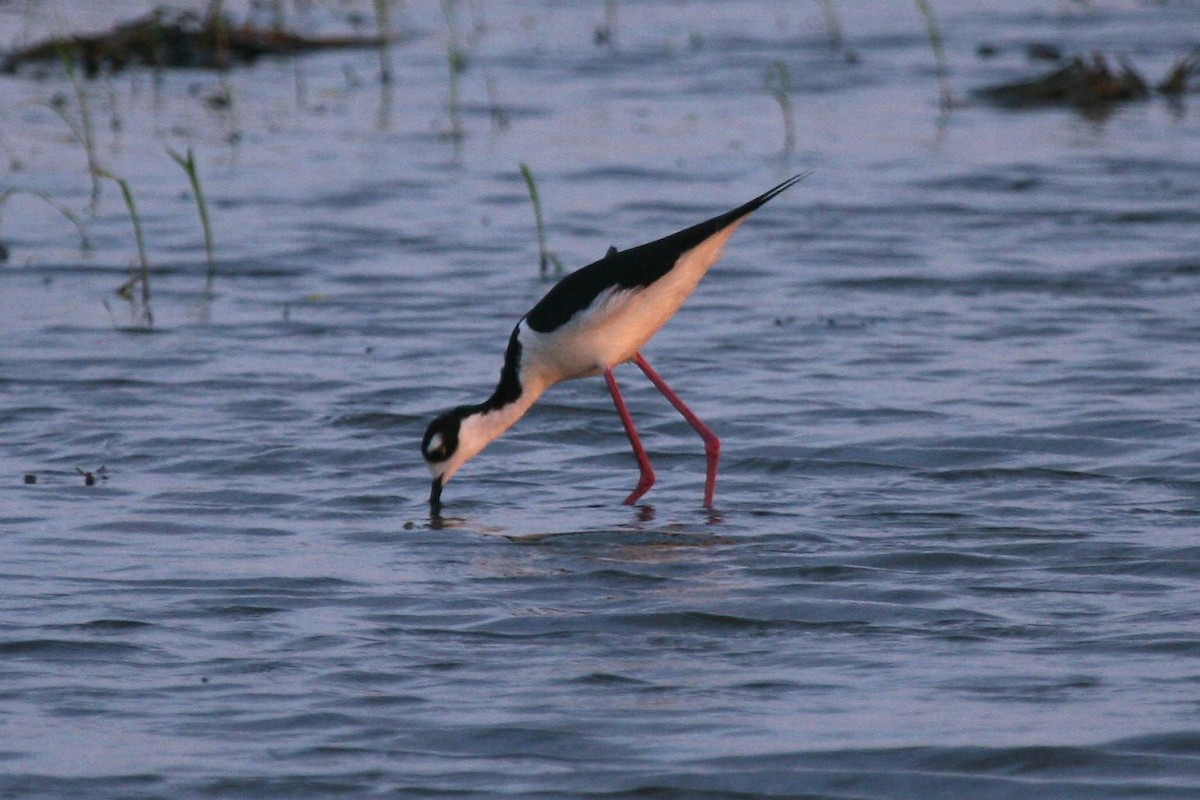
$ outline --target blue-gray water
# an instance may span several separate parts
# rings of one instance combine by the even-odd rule
[[[406,3],[393,17],[412,36],[391,53],[396,78],[382,101],[376,51],[340,52],[216,73],[131,71],[85,86],[99,165],[128,180],[137,200],[153,271],[153,332],[138,331],[128,303],[115,295],[137,253],[117,185],[106,180],[93,213],[84,149],[63,119],[80,120],[76,91],[61,70],[0,77],[3,188],[35,189],[82,220],[93,248],[47,199],[23,191],[0,205],[0,431],[0,796],[23,798],[456,797],[1193,798],[1200,790],[1200,99],[1138,101],[1103,114],[994,110],[971,99],[970,89],[1047,70],[1024,55],[1033,41],[1125,56],[1155,81],[1196,43],[1200,10],[1194,2],[936,2],[957,107],[940,114],[933,54],[913,2],[835,3],[854,61],[830,51],[819,3],[619,2],[612,46],[594,43],[603,9],[548,2],[456,4],[452,22],[468,63],[451,113],[445,18],[438,3]],[[521,161],[538,175],[551,248],[572,268],[728,209],[802,168],[815,174],[751,218],[686,307],[645,354],[725,441],[715,514],[703,511],[701,443],[634,368],[617,371],[660,477],[640,509],[620,506],[637,473],[602,380],[563,384],[447,486],[445,519],[431,525],[418,438],[433,413],[491,391],[511,324],[544,292]],[[142,2],[0,4],[4,46],[56,31],[97,29],[145,10]],[[205,304],[203,239],[186,177],[165,150],[194,147],[217,241],[216,298]],[[345,7],[371,21],[370,3],[283,5],[304,31],[348,31]],[[797,147],[784,155],[781,111],[763,84],[776,61],[787,64]]]

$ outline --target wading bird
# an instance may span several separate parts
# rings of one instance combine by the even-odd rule
[[[561,381],[603,374],[640,469],[640,481],[623,503],[635,504],[655,483],[655,475],[612,371],[618,365],[632,360],[704,440],[707,464],[704,505],[712,508],[720,446],[718,437],[693,413],[640,354],[641,348],[679,309],[720,256],[729,237],[750,214],[806,176],[806,172],[792,177],[752,200],[728,212],[658,240],[622,251],[612,246],[603,258],[564,277],[516,324],[509,338],[498,385],[492,395],[480,404],[458,406],[437,416],[428,426],[420,449],[433,475],[430,502],[432,512],[440,511],[442,488],[461,467],[521,418],[548,388]]]

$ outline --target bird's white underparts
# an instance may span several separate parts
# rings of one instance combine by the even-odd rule
[[[707,461],[704,504],[712,508],[719,456],[720,440],[688,407],[639,353],[642,347],[675,314],[720,257],[729,238],[750,214],[806,176],[805,173],[790,178],[733,210],[654,241],[621,251],[612,246],[603,258],[564,277],[518,322],[510,335],[499,380],[493,394],[481,403],[456,406],[435,418],[427,428],[420,448],[433,476],[430,498],[432,511],[439,512],[444,484],[467,462],[519,420],[548,388],[561,381],[600,375],[604,376],[641,471],[637,485],[623,502],[634,505],[654,484],[655,475],[613,374],[616,365],[634,362],[704,440]]]

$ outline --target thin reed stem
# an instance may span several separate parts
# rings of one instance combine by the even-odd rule
[[[58,203],[49,195],[43,191],[19,187],[14,187],[4,190],[0,195],[0,209],[13,197],[24,194],[39,198],[48,204],[73,224],[80,238],[81,249],[85,252],[92,250],[86,227],[81,219],[74,212]]]
[[[153,316],[150,303],[151,299],[150,280],[150,267],[145,247],[140,218],[132,192],[127,181],[105,170],[100,169],[96,173],[99,177],[111,179],[118,184],[123,197],[133,225],[140,267],[140,274],[138,278],[141,290],[141,304],[143,320],[147,327],[153,327]]]
[[[461,76],[467,69],[467,56],[459,41],[458,24],[458,7],[457,0],[440,0],[447,27],[447,57],[449,73],[449,100],[450,128],[447,135],[457,142],[465,136],[461,113],[460,86]]]
[[[795,145],[795,127],[790,98],[790,74],[785,62],[777,60],[768,68],[764,81],[767,91],[774,97],[780,108],[783,120],[784,138],[783,152],[785,156],[793,152]]]
[[[545,229],[539,194],[534,176],[527,164],[520,162],[519,168],[528,189],[534,213],[539,253],[539,267],[540,275],[545,278],[548,274],[550,265],[553,264],[556,274],[563,272],[563,265],[556,255],[547,249]]]
[[[931,4],[928,0],[914,0],[915,3],[925,22],[928,36],[935,60],[935,66],[939,88],[939,105],[944,111],[953,107],[954,101],[949,82],[948,69],[943,38]]]
[[[390,47],[392,36],[389,16],[390,0],[373,0],[374,9],[379,40],[380,80],[382,84],[390,84],[393,78],[391,62]]]
[[[184,170],[188,177],[196,204],[203,232],[206,256],[206,269],[205,292],[207,297],[212,297],[216,271],[216,264],[214,253],[213,236],[206,202],[196,166],[193,150],[189,146],[184,157],[172,150],[168,149],[168,153],[175,162]]]
[[[99,173],[100,169],[97,155],[94,128],[89,103],[83,81],[79,75],[76,62],[65,46],[59,48],[59,54],[73,86],[79,112],[79,125],[75,126],[62,110],[55,108],[80,139],[84,147],[87,160],[89,175],[92,182],[91,207],[94,211],[99,201],[100,190]]]
[[[830,41],[830,47],[835,51],[841,51],[844,43],[844,37],[843,28],[833,0],[818,0],[821,7]]]

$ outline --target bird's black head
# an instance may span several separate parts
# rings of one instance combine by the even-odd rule
[[[440,500],[442,489],[445,483],[464,461],[469,458],[469,454],[460,452],[460,437],[463,419],[471,411],[470,407],[461,406],[443,413],[434,419],[427,428],[421,444],[422,454],[433,475],[430,497],[430,503],[435,512],[440,508]]]
[[[442,413],[429,424],[424,435],[421,446],[423,457],[436,475],[439,465],[450,460],[458,450],[459,436],[464,409],[460,407]]]

